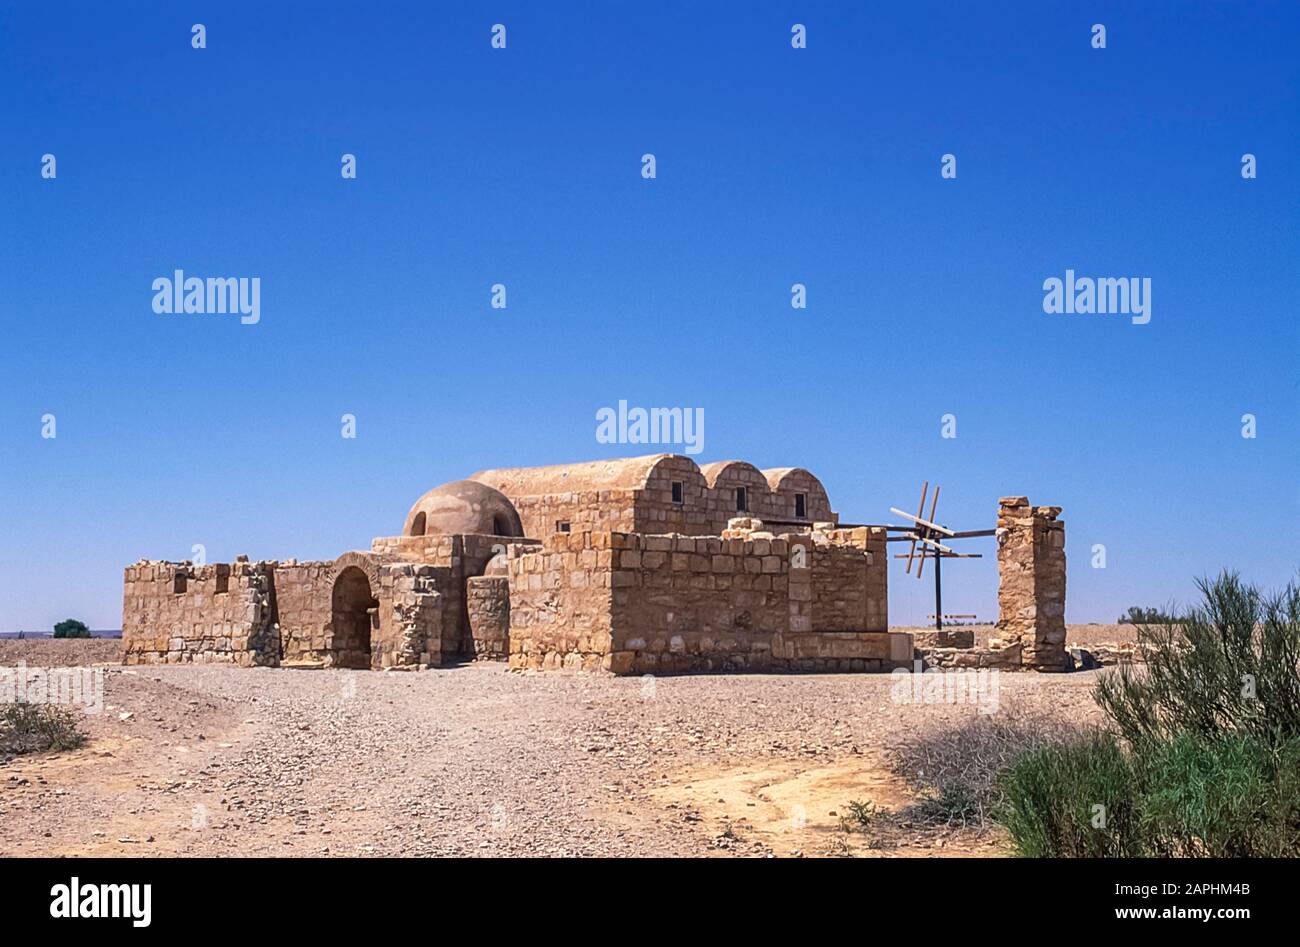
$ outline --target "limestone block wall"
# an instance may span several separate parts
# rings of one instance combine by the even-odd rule
[[[444,593],[456,585],[451,567],[422,563],[395,561],[364,553],[350,553],[332,561],[300,562],[291,559],[279,564],[276,578],[279,630],[284,664],[318,664],[329,667],[376,668],[419,665],[440,666],[460,651],[459,629],[454,615],[448,615],[453,597]],[[374,614],[361,612],[369,602],[341,601],[340,579],[356,586],[356,593],[373,599]],[[357,574],[344,575],[350,569],[364,574],[366,589],[361,589]]]
[[[288,560],[278,564],[276,587],[277,613],[282,661],[289,664],[318,662],[332,665],[334,649],[331,600],[334,569],[334,561],[305,561]]]
[[[1064,542],[1064,523],[1059,518],[1061,507],[1031,506],[1027,498],[1020,496],[1000,498],[997,528],[999,583],[999,636],[1007,647],[1019,646],[1022,666],[1045,671],[1063,670],[1065,665],[1065,621],[1064,612],[1066,577]]]
[[[710,534],[719,535],[726,529],[729,520],[736,517],[771,518],[776,516],[776,503],[765,475],[752,465],[741,461],[726,461],[707,465],[702,470],[709,485],[706,501]],[[737,491],[742,488],[746,493],[746,510],[737,509]]]
[[[717,537],[614,535],[611,585],[613,597],[611,670],[621,674],[770,666],[773,636],[789,628],[789,547],[786,539],[725,539]]]
[[[509,547],[508,576],[510,603],[509,663],[510,669],[539,669],[610,670],[611,646],[612,562],[611,533],[555,533],[546,537],[541,550],[518,545]]]
[[[827,494],[823,486],[810,472],[799,467],[779,470],[764,470],[771,492],[768,502],[770,518],[788,520],[796,518],[796,494],[804,495],[805,518],[811,521],[831,522],[836,519]]]
[[[231,663],[244,666],[277,664],[280,657],[275,626],[274,562],[241,562],[195,566],[188,562],[141,561],[126,568],[124,576],[123,622],[124,663]]]
[[[509,643],[511,668],[605,670],[621,674],[722,670],[884,670],[891,666],[883,599],[884,585],[874,574],[885,561],[864,547],[884,538],[863,534],[860,545],[834,544],[820,535],[824,549],[812,551],[795,566],[792,543],[814,544],[811,535],[689,536],[614,532],[551,535],[540,552],[517,551],[509,563],[510,624]],[[840,588],[845,581],[861,585],[857,591]]]
[[[508,659],[510,611],[509,580],[507,576],[476,576],[467,580],[467,594],[468,632],[472,653],[477,659]]]
[[[557,531],[560,523],[568,523],[572,532],[634,528],[636,511],[636,491],[631,489],[597,490],[511,498],[520,516],[525,536],[543,538]]]
[[[695,462],[688,457],[674,455],[666,457],[655,465],[648,477],[644,488],[635,491],[633,522],[605,527],[611,530],[639,532],[649,534],[681,533],[688,535],[699,535],[718,532],[708,509],[710,492],[704,476]],[[673,483],[680,483],[680,502],[674,501]]]

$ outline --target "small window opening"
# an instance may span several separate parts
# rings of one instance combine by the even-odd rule
[[[675,504],[683,504],[683,483],[679,481],[673,481],[671,485],[672,491],[672,502]]]
[[[800,493],[796,493],[794,498],[795,502],[795,518],[806,518],[806,494]]]
[[[504,517],[497,515],[493,515],[493,527],[494,535],[501,536],[507,536],[511,535],[509,527]]]
[[[215,594],[219,594],[228,593],[229,587],[229,574],[228,569],[220,568],[216,575],[215,584]]]
[[[187,589],[187,576],[183,573],[178,572],[174,574],[173,586],[173,590],[175,594],[185,593]]]
[[[410,535],[415,536],[423,536],[426,531],[426,513],[422,511],[417,513],[412,523]]]
[[[739,486],[736,490],[736,512],[748,512],[747,492],[747,488]]]
[[[571,523],[568,521],[557,521],[556,527],[556,531],[562,533],[569,533],[571,530]]]

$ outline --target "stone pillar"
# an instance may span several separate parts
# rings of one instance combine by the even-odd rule
[[[999,584],[999,618],[996,631],[1006,645],[1021,644],[1021,666],[1043,671],[1064,670],[1066,633],[1064,615],[1066,576],[1063,521],[1059,520],[1060,507],[1032,507],[1025,496],[1000,498],[997,525]]]

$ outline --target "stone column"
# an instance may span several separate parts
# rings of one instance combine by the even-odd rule
[[[1064,670],[1066,633],[1064,615],[1066,576],[1063,521],[1059,520],[1060,507],[1032,507],[1025,496],[1000,498],[997,526],[1000,616],[997,625],[998,635],[1007,645],[1020,643],[1022,666],[1043,671]]]

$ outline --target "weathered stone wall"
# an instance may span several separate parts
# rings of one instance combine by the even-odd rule
[[[415,563],[443,567],[448,571],[437,581],[437,588],[442,597],[440,607],[444,662],[452,660],[452,656],[473,657],[479,653],[479,645],[473,637],[466,591],[467,579],[482,575],[489,561],[498,553],[503,553],[513,545],[522,549],[541,549],[540,543],[534,540],[479,534],[441,535],[378,537],[372,541],[372,553]]]
[[[708,510],[708,487],[699,467],[688,457],[674,455],[665,458],[655,465],[648,476],[645,488],[633,491],[633,522],[628,525],[611,525],[604,528],[614,531],[631,531],[652,534],[682,533],[688,535],[699,535],[717,531],[713,526]],[[681,502],[673,502],[673,482],[681,483]]]
[[[819,631],[888,631],[888,609],[886,533],[883,529],[863,527],[851,530],[838,530],[812,534],[812,629]]]
[[[510,561],[510,664],[511,668],[609,670],[620,674],[706,670],[880,670],[890,668],[889,638],[882,609],[884,558],[864,547],[883,539],[864,530],[859,545],[833,544],[826,537],[795,534],[779,537],[763,534],[704,537],[626,533],[552,534],[541,552],[517,551]],[[791,555],[792,543],[804,543],[812,550],[800,559]],[[858,583],[858,590],[844,590],[843,582]]]
[[[274,624],[275,608],[274,563],[240,561],[235,563],[195,566],[188,562],[141,561],[126,568],[124,576],[123,622],[123,651],[125,664],[164,663],[231,663],[245,666],[278,664],[279,644]]]
[[[517,544],[509,548],[508,575],[510,603],[509,664],[512,669],[552,670],[561,668],[590,671],[611,668],[612,547],[609,533],[579,533],[551,533],[539,551]]]
[[[372,643],[372,668],[412,667],[437,667],[456,659],[461,646],[459,633],[446,634],[447,598],[439,590],[455,584],[448,567],[409,563],[391,563],[379,567],[380,620],[377,638]]]
[[[796,518],[796,493],[805,496],[805,513],[803,518],[811,522],[822,521],[830,522],[836,519],[827,494],[822,484],[809,472],[800,468],[793,468],[778,476],[769,475],[771,490],[768,505],[770,519],[789,520]]]
[[[507,576],[476,576],[467,580],[467,604],[469,640],[473,655],[479,659],[508,659],[510,611],[509,580]]]
[[[1044,671],[1059,671],[1065,668],[1065,623],[1064,612],[1066,577],[1064,542],[1064,523],[1059,519],[1060,507],[1032,507],[1026,497],[1005,497],[1000,499],[997,528],[1000,614],[997,626],[1000,640],[1007,646],[1019,646],[1022,665]]]

